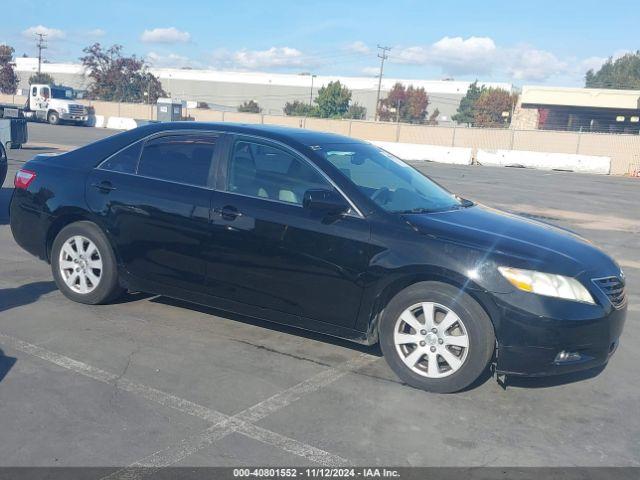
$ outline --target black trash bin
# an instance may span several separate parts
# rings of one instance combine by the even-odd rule
[[[22,118],[5,118],[0,120],[0,144],[2,144],[6,150],[20,148],[28,141],[28,128],[26,119]]]

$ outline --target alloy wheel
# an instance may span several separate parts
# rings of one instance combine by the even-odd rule
[[[414,372],[428,378],[440,378],[448,376],[459,370],[464,364],[468,356],[469,348],[469,337],[464,323],[454,311],[443,305],[431,302],[423,302],[407,308],[398,318],[394,328],[394,342],[397,352],[404,364]]]
[[[65,242],[60,250],[59,261],[59,267],[62,278],[70,289],[77,293],[84,294],[90,293],[96,289],[100,282],[103,271],[103,265],[102,258],[98,249],[94,242],[83,236],[77,235],[70,238]]]

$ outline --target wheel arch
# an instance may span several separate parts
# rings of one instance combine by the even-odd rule
[[[425,268],[420,271],[405,274],[396,278],[382,289],[377,296],[369,315],[367,329],[367,343],[372,344],[377,343],[379,336],[378,332],[379,322],[385,307],[399,292],[410,286],[420,282],[433,281],[447,284],[459,289],[467,294],[478,303],[488,316],[495,332],[499,325],[499,316],[496,305],[491,299],[490,295],[475,283],[472,279],[453,271],[438,269]]]
[[[71,224],[82,221],[90,222],[97,226],[106,236],[106,233],[100,225],[89,213],[80,210],[76,211],[74,210],[60,215],[52,222],[47,231],[45,246],[46,261],[51,263],[51,250],[56,237],[62,229]]]

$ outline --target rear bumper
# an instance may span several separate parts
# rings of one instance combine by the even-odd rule
[[[28,252],[44,260],[47,260],[46,244],[48,229],[51,224],[51,216],[35,207],[32,202],[27,200],[31,194],[21,190],[15,189],[11,200],[9,209],[11,230],[16,243]]]
[[[498,342],[496,369],[498,373],[529,376],[545,376],[571,373],[605,366],[618,347],[626,316],[626,304],[617,310],[605,298],[599,299],[602,305],[588,305],[553,299],[537,299],[536,308],[526,310],[515,306],[510,295],[496,295],[501,313],[500,326],[497,330]],[[569,359],[563,360],[558,357],[561,352],[573,354]],[[541,315],[542,311],[550,315]]]

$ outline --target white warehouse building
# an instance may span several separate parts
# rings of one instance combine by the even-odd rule
[[[172,97],[185,101],[204,102],[214,109],[219,110],[235,111],[240,104],[249,100],[257,101],[265,114],[282,114],[285,103],[296,100],[307,102],[316,97],[320,88],[332,81],[338,80],[352,91],[352,100],[367,108],[367,118],[372,119],[374,115],[378,83],[378,77],[312,76],[308,74],[291,74],[256,72],[159,68],[150,68],[151,72],[159,78],[165,91]],[[382,99],[397,81],[407,86],[423,87],[429,96],[430,101],[428,109],[429,114],[438,109],[440,113],[438,120],[441,125],[451,123],[451,116],[455,113],[471,82],[466,81],[402,79],[383,77],[381,89]],[[61,63],[42,63],[42,71],[51,74],[57,83],[82,91],[88,88],[88,79],[81,64]],[[37,58],[16,58],[16,71],[20,78],[19,88],[27,89],[29,77],[37,71]],[[508,83],[479,82],[484,85],[512,91],[512,85]]]

